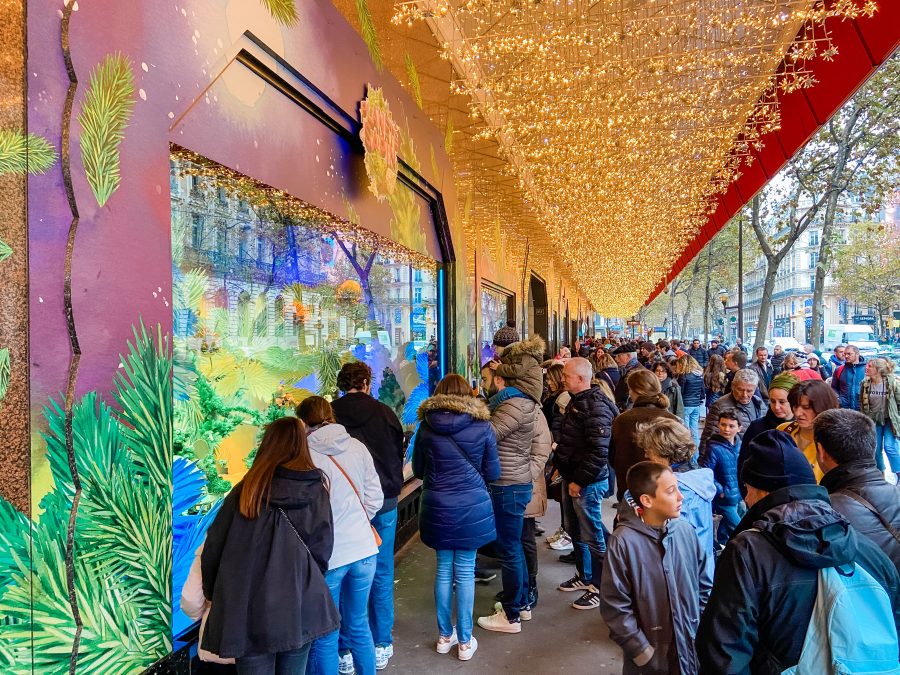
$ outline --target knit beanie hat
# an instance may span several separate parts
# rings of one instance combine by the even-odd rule
[[[741,482],[767,492],[771,492],[789,486],[809,484],[815,486],[816,480],[810,463],[797,447],[792,437],[787,432],[776,430],[769,430],[757,436],[750,444],[750,456],[744,463],[741,473]]]
[[[781,389],[785,391],[789,391],[801,381],[793,374],[789,372],[783,372],[773,377],[767,389],[771,390],[772,388]]]
[[[493,337],[493,345],[500,347],[506,347],[516,342],[520,341],[520,337],[515,328],[515,322],[509,320],[505,325],[496,332]]]

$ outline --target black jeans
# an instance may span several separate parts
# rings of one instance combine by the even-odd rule
[[[535,530],[536,522],[534,517],[525,517],[523,522],[522,535],[521,539],[530,582],[536,579],[538,571],[538,562],[537,545],[535,537]]]

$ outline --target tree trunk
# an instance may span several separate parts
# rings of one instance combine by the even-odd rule
[[[757,323],[757,330],[753,348],[753,352],[764,344],[767,333],[768,325],[773,293],[778,270],[781,260],[770,259],[767,257],[766,261],[767,267]]]
[[[711,279],[712,253],[713,242],[711,240],[707,247],[707,269],[705,289],[703,318],[704,336],[701,342],[706,343],[709,333],[709,313],[710,301]]]

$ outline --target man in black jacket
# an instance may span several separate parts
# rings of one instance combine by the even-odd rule
[[[830,505],[826,489],[816,485],[811,466],[786,432],[774,430],[765,432],[754,441],[750,458],[743,464],[742,479],[747,486],[746,504],[750,507],[726,547],[717,567],[714,588],[699,625],[696,642],[702,674],[745,673],[776,675],[798,663],[817,594],[819,569],[858,564],[885,588],[891,600],[895,622],[900,626],[900,577],[890,560],[868,538],[861,536]]]
[[[703,348],[699,340],[695,338],[692,342],[690,347],[685,351],[696,360],[701,367],[705,367],[707,364],[709,359],[707,350]]]
[[[814,439],[816,443],[818,464],[826,472],[819,484],[828,489],[833,508],[844,516],[858,532],[871,540],[889,557],[900,573],[900,486],[889,484],[876,466],[874,456],[876,444],[874,424],[869,417],[857,411],[846,409],[834,409],[822,412],[814,421]]]
[[[616,384],[614,395],[616,404],[619,410],[623,411],[629,407],[629,393],[626,383],[627,375],[633,370],[641,366],[637,358],[638,346],[634,343],[624,343],[611,352],[619,368],[620,376],[619,380]]]
[[[385,667],[393,654],[392,632],[394,621],[394,545],[396,533],[398,500],[403,484],[403,468],[405,457],[403,428],[396,414],[391,408],[370,395],[372,376],[371,368],[362,361],[344,364],[337,376],[337,386],[345,394],[331,404],[338,423],[344,426],[349,435],[364,444],[372,456],[384,495],[384,505],[371,521],[382,540],[377,558],[376,571],[369,599],[371,628],[376,648],[376,666]],[[342,639],[341,644],[348,644],[349,640]]]
[[[561,591],[584,591],[581,597],[571,605],[577,609],[596,609],[600,605],[599,587],[606,550],[606,534],[601,519],[601,503],[608,486],[608,456],[612,422],[617,412],[615,404],[604,395],[598,386],[591,386],[593,369],[589,361],[583,358],[573,358],[564,366],[563,383],[571,397],[563,417],[554,456],[554,464],[563,479],[562,497],[568,533],[575,547],[576,576],[558,586]],[[589,553],[591,569],[590,578],[586,575],[584,553]]]

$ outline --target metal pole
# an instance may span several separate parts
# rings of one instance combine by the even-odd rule
[[[743,293],[743,230],[744,218],[742,214],[739,220],[739,250],[738,273],[739,277],[738,282],[738,336],[743,343],[744,337]]]

